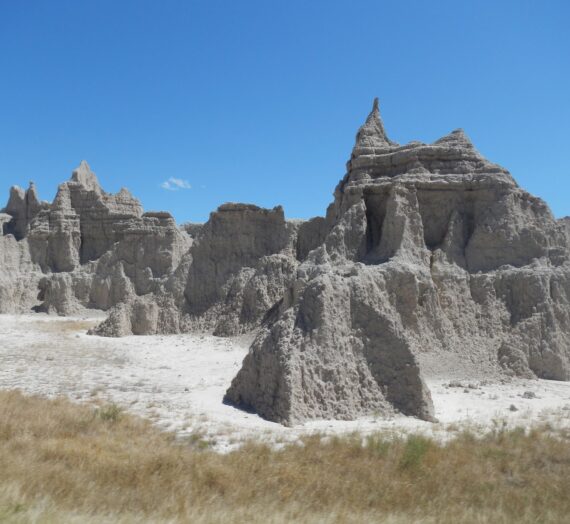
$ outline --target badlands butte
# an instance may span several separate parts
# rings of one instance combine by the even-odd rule
[[[250,204],[225,203],[212,213],[207,223],[177,226],[169,212],[144,212],[138,200],[125,189],[116,194],[105,193],[85,161],[60,186],[52,204],[40,200],[33,184],[25,191],[14,186],[0,217],[0,313],[37,311],[69,316],[88,308],[108,311],[108,316],[91,334],[102,336],[143,335],[206,331],[222,336],[256,333],[248,354],[227,391],[225,401],[274,421],[291,424],[317,418],[351,419],[372,413],[386,415],[396,412],[432,421],[434,407],[425,380],[427,376],[499,377],[508,376],[570,380],[570,219],[556,220],[545,203],[520,188],[507,170],[483,158],[460,129],[430,144],[414,141],[402,146],[388,139],[376,102],[357,135],[355,146],[325,216],[303,221],[286,221],[282,207],[266,210]]]

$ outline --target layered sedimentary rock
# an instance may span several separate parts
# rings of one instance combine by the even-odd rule
[[[282,207],[270,210],[243,204],[225,204],[209,217],[192,252],[193,262],[190,267],[184,292],[190,316],[215,319],[215,334],[234,334],[240,331],[240,327],[251,328],[282,295],[294,277],[296,266],[294,252],[295,228],[286,222]]]
[[[39,200],[34,182],[30,182],[29,188],[25,191],[21,188],[17,186],[12,187],[10,191],[10,196],[4,212],[10,216],[3,224],[3,234],[11,234],[18,240],[24,237],[27,233],[31,222],[40,211],[47,208],[48,204]]]
[[[140,203],[125,188],[116,194],[105,193],[85,161],[73,172],[70,180],[60,185],[53,203],[39,202],[33,183],[26,193],[16,187],[11,189],[9,202],[2,214],[3,234],[0,240],[2,278],[0,282],[0,310],[4,312],[34,310],[70,314],[87,307],[105,310],[135,297],[157,291],[172,274],[192,242],[187,234],[179,230],[170,214],[161,212],[143,214]]]
[[[295,280],[298,265],[323,239],[324,218],[310,221],[286,221],[282,207],[267,209],[248,204],[227,203],[219,207],[204,225],[186,225],[183,229],[192,233],[193,245],[180,260],[178,267],[163,286],[152,294],[119,305],[111,310],[108,319],[95,330],[96,335],[121,336],[133,333],[141,334],[170,333],[193,331],[209,331],[221,336],[242,334],[257,328]],[[151,315],[148,324],[140,320],[143,303]],[[151,304],[160,304],[157,320],[152,308]]]
[[[33,309],[67,315],[87,307],[109,311],[108,317],[93,333],[104,336],[142,335],[206,330],[225,336],[255,331],[256,337],[224,400],[229,403],[252,410],[271,420],[289,424],[313,418],[353,418],[361,415],[399,412],[429,420],[434,417],[426,376],[481,377],[506,375],[570,380],[570,219],[555,220],[545,203],[520,189],[508,171],[482,157],[461,129],[429,145],[417,141],[401,146],[388,138],[376,103],[357,135],[355,145],[326,216],[304,221],[286,221],[282,207],[264,209],[248,204],[223,204],[204,223],[178,226],[167,212],[143,212],[139,202],[125,189],[116,194],[105,193],[87,163],[82,163],[60,187],[53,203],[40,202],[33,185],[26,191],[13,187],[6,207],[0,215],[0,313]]]
[[[12,313],[19,310],[21,303],[30,305],[35,303],[41,273],[36,270],[31,258],[27,242],[18,241],[13,234],[5,234],[0,237],[0,313]],[[11,230],[14,224],[12,215],[5,213],[0,213],[0,224],[4,230]]]
[[[429,419],[434,415],[431,400],[423,379],[426,373],[463,374],[467,376],[493,375],[499,372],[564,380],[570,380],[570,273],[566,224],[555,220],[544,202],[520,189],[506,170],[483,159],[460,129],[430,145],[416,142],[401,146],[388,139],[376,103],[359,133],[345,175],[335,192],[335,199],[327,213],[328,232],[324,240],[298,268],[297,277],[257,337],[226,395],[226,401],[254,410],[272,420],[289,423],[315,417],[351,418],[389,405],[407,414]]]

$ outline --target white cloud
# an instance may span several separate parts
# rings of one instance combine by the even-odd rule
[[[191,189],[191,186],[188,180],[172,177],[169,178],[169,179],[161,183],[160,186],[163,189],[171,191],[177,191],[181,189]]]

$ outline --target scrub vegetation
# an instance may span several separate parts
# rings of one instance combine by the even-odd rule
[[[116,406],[77,405],[63,399],[47,400],[13,391],[0,393],[0,522],[101,522],[110,523],[151,522],[248,522],[279,523],[294,520],[303,522],[470,523],[544,523],[565,521],[570,513],[570,433],[549,428],[508,430],[500,425],[482,438],[465,431],[443,444],[418,435],[399,438],[388,435],[329,437],[310,437],[278,449],[250,441],[229,454],[217,454],[200,440],[176,441],[172,435],[160,432],[147,421],[126,414]]]

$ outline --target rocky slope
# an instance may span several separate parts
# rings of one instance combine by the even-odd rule
[[[556,221],[544,202],[520,189],[507,171],[483,158],[460,129],[430,145],[417,142],[399,146],[387,137],[376,103],[358,134],[345,176],[338,185],[326,215],[307,221],[286,221],[282,208],[264,209],[245,204],[225,204],[212,213],[206,225],[188,224],[178,228],[168,212],[143,212],[139,202],[125,189],[114,195],[105,193],[85,161],[60,188],[53,203],[40,202],[33,183],[27,191],[14,187],[0,218],[0,312],[35,310],[68,314],[87,307],[110,311],[107,319],[94,332],[100,335],[114,336],[207,330],[223,336],[258,330],[251,349],[226,394],[226,401],[286,424],[313,418],[351,418],[370,413],[387,414],[395,410],[425,419],[433,418],[433,407],[424,377],[450,373],[476,377],[503,374],[570,380],[570,227],[567,220]]]

